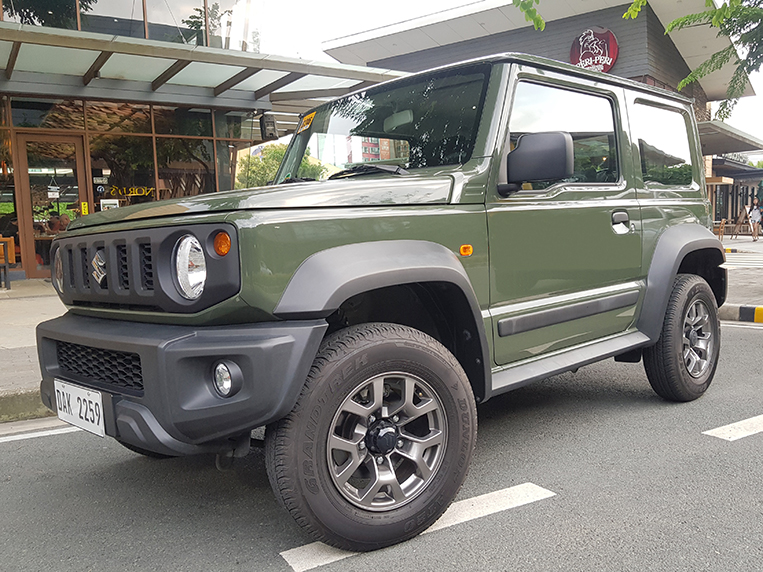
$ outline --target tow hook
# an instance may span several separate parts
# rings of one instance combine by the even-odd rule
[[[215,462],[216,468],[220,471],[228,471],[232,466],[235,458],[243,458],[250,452],[250,433],[248,432],[235,437],[230,438],[224,447],[221,448],[216,455]]]

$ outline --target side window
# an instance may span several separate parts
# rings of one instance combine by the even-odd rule
[[[691,154],[686,121],[684,115],[679,111],[638,103],[633,106],[633,121],[634,137],[639,146],[643,179],[646,184],[656,183],[668,186],[690,186],[693,180]]]
[[[574,175],[565,182],[580,183],[610,183],[618,181],[620,176],[616,146],[614,109],[611,101],[605,97],[528,82],[519,82],[516,91],[509,126],[512,150],[521,134],[554,131],[570,132],[574,143]],[[558,181],[525,183],[523,190],[537,190],[545,188]]]

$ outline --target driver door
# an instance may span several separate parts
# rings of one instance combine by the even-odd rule
[[[644,287],[641,272],[641,219],[634,184],[627,179],[625,165],[630,157],[622,110],[623,90],[581,81],[570,82],[568,77],[516,65],[513,75],[509,129],[502,154],[505,159],[521,134],[564,130],[572,135],[574,148],[574,176],[564,180],[525,183],[521,190],[503,198],[496,192],[487,202],[491,279],[491,311],[496,366],[531,359],[626,331],[633,323],[636,307]],[[498,182],[507,181],[503,167]]]

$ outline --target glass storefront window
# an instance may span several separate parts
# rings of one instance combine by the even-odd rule
[[[15,127],[36,127],[54,129],[84,129],[84,117],[82,101],[37,99],[31,98],[11,98],[11,106],[12,122]]]
[[[211,110],[206,109],[179,107],[158,106],[154,106],[154,117],[156,132],[158,134],[166,134],[200,136],[212,136],[212,117]]]
[[[115,199],[121,207],[156,200],[152,137],[101,135],[90,137],[89,146],[91,161],[91,172],[94,194],[94,211],[101,210],[102,206],[109,205],[116,206]]]
[[[263,19],[261,3],[250,0],[208,0],[209,41],[211,47],[260,53],[260,34],[257,26]]]
[[[13,22],[38,26],[69,29],[77,30],[77,23],[76,0],[61,0],[51,1],[29,0],[3,0],[3,20],[7,22]],[[88,6],[93,4],[98,0],[79,0],[80,6]]]
[[[19,230],[17,212],[15,201],[15,193],[11,147],[11,139],[9,130],[0,130],[0,237],[7,245],[10,262],[17,262],[16,251],[20,245],[19,238]],[[0,257],[2,257],[2,251],[0,251]]]
[[[5,96],[0,96],[0,126],[5,127],[9,126],[8,107],[7,109],[8,103],[8,98]]]
[[[81,29],[85,31],[130,37],[145,38],[145,32],[143,14],[143,0],[79,0],[81,19]]]
[[[150,109],[148,105],[142,105],[117,102],[87,102],[87,121],[88,129],[96,131],[128,133],[151,133]]]
[[[156,146],[159,184],[158,195],[159,200],[197,195],[215,191],[215,170],[213,141],[205,139],[171,138],[156,138]]]
[[[219,137],[252,140],[259,137],[259,117],[255,117],[256,113],[244,111],[236,110],[227,111],[223,110],[215,110],[215,135]]]
[[[69,221],[74,220],[80,207],[80,193],[77,166],[77,152],[75,144],[68,142],[39,140],[26,142],[26,150],[30,199],[32,210],[32,225],[34,241],[34,254],[38,270],[50,268],[50,250],[53,238],[67,226]]]
[[[268,162],[263,163],[262,158],[263,145],[249,142],[217,140],[218,181],[219,191],[249,188],[266,184],[268,180],[273,179],[278,165],[272,161],[272,172],[268,172]]]
[[[146,5],[149,38],[155,40],[194,45],[205,45],[205,25],[204,4],[203,0],[147,0]]]

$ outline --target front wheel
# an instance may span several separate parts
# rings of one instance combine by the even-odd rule
[[[433,524],[452,502],[466,477],[476,438],[476,406],[469,382],[459,362],[440,343],[418,330],[394,324],[378,323],[350,327],[327,338],[321,347],[296,405],[288,416],[267,428],[266,440],[266,460],[269,478],[277,497],[297,521],[316,539],[339,548],[356,551],[373,550],[411,538]]]
[[[707,390],[713,378],[717,366],[720,347],[720,326],[716,301],[712,291],[705,280],[695,275],[679,274],[675,280],[666,312],[660,337],[656,344],[644,350],[644,366],[649,382],[656,393],[667,400],[683,402],[697,399]]]

